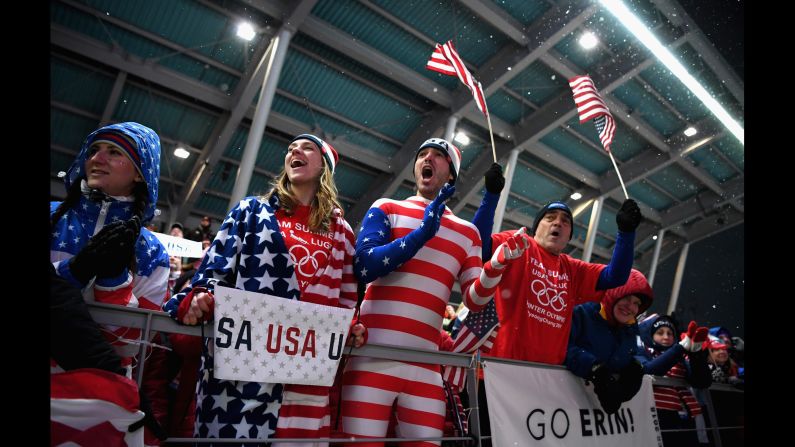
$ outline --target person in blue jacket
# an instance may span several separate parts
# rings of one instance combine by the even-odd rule
[[[575,307],[566,357],[564,361],[565,366],[576,375],[594,383],[594,390],[604,411],[609,414],[615,413],[620,407],[621,403],[630,400],[640,388],[644,371],[642,364],[634,358],[642,353],[642,348],[638,342],[639,331],[636,319],[637,315],[649,308],[653,299],[653,292],[644,275],[633,268],[625,285],[606,291],[600,302],[588,302]],[[618,378],[613,377],[617,372]]]
[[[707,360],[706,341],[708,331],[706,327],[697,327],[696,321],[691,321],[686,332],[680,336],[676,328],[675,320],[671,316],[665,315],[660,316],[653,314],[642,321],[639,326],[641,340],[645,349],[635,358],[644,365],[644,370],[646,374],[684,378],[693,386],[697,388],[708,388],[711,383],[711,378],[706,364]],[[673,368],[679,371],[674,373]]]
[[[696,328],[696,322],[692,320],[688,327],[688,331],[680,338],[675,320],[670,316],[653,314],[639,323],[641,339],[645,349],[637,358],[644,366],[644,371],[649,374],[681,379],[696,388],[708,388],[713,381],[707,363],[707,350],[704,345],[707,335],[707,327]],[[692,429],[696,426],[695,418],[703,418],[701,405],[687,386],[673,386],[653,385],[655,404],[665,445],[688,446],[697,446],[699,442],[697,435]],[[682,429],[690,429],[690,431],[670,431]]]
[[[145,226],[154,218],[158,199],[161,148],[159,135],[150,128],[135,122],[123,122],[100,127],[86,137],[76,158],[63,176],[66,195],[64,200],[50,202],[50,260],[59,276],[81,291],[86,300],[132,308],[157,310],[168,297],[169,260],[165,247]],[[121,358],[128,377],[132,377],[133,359],[140,350],[141,329],[106,325],[102,332]],[[55,364],[52,372],[64,369]]]

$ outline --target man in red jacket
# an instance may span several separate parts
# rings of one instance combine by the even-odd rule
[[[600,300],[601,291],[624,285],[632,267],[635,230],[643,217],[635,200],[627,199],[616,214],[618,230],[613,255],[608,265],[585,262],[562,253],[573,236],[574,220],[570,209],[564,202],[551,202],[544,206],[536,216],[532,229],[533,238],[521,260],[508,266],[495,295],[495,301],[500,324],[500,328],[490,356],[562,365],[566,353],[573,307],[584,302]],[[485,197],[474,219],[484,241],[484,256],[491,256],[491,247],[496,247],[510,237],[516,230],[510,230],[491,235],[484,232],[483,214],[494,214],[487,209],[490,205]]]

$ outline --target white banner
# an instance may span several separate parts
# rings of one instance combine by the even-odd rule
[[[156,232],[152,232],[165,247],[169,256],[174,256],[196,258],[201,258],[203,250],[201,242],[183,238],[179,238],[161,233]]]
[[[517,446],[564,446],[568,447],[591,446],[608,447],[663,446],[652,391],[651,376],[645,376],[640,390],[631,401],[625,402],[616,413],[609,415],[603,412],[591,384],[585,386],[584,380],[565,370],[527,367],[489,362],[484,368],[492,440],[494,447]]]
[[[337,370],[354,310],[320,305],[263,294],[224,287],[216,285],[214,318],[215,322],[214,365],[214,375],[220,379],[275,383],[284,383],[331,386]]]

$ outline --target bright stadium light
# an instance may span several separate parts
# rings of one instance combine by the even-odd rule
[[[237,36],[247,41],[251,41],[255,37],[256,33],[253,27],[249,22],[243,22],[238,25],[237,30]]]
[[[592,32],[588,31],[581,36],[578,42],[584,49],[588,50],[594,48],[598,44],[598,40]]]
[[[685,135],[689,137],[693,136],[697,134],[697,129],[691,126],[692,127],[688,127],[684,132]]]
[[[729,114],[687,70],[675,57],[651,32],[620,0],[599,0],[604,7],[619,19],[622,24],[654,54],[692,93],[696,95],[724,126],[744,145],[744,128],[735,120]]]
[[[190,152],[188,151],[182,147],[177,147],[174,152],[174,155],[179,158],[186,159],[190,156]]]

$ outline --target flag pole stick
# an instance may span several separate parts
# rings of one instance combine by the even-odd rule
[[[486,106],[486,116],[489,129],[490,136],[493,155],[494,162],[497,163],[496,150],[493,135],[492,125],[490,119],[490,115],[488,114],[488,110]],[[484,102],[485,104],[485,99]]]
[[[613,165],[616,171],[623,191],[626,199],[629,199],[627,191],[623,180],[615,160],[613,156],[611,151],[607,150]]]

